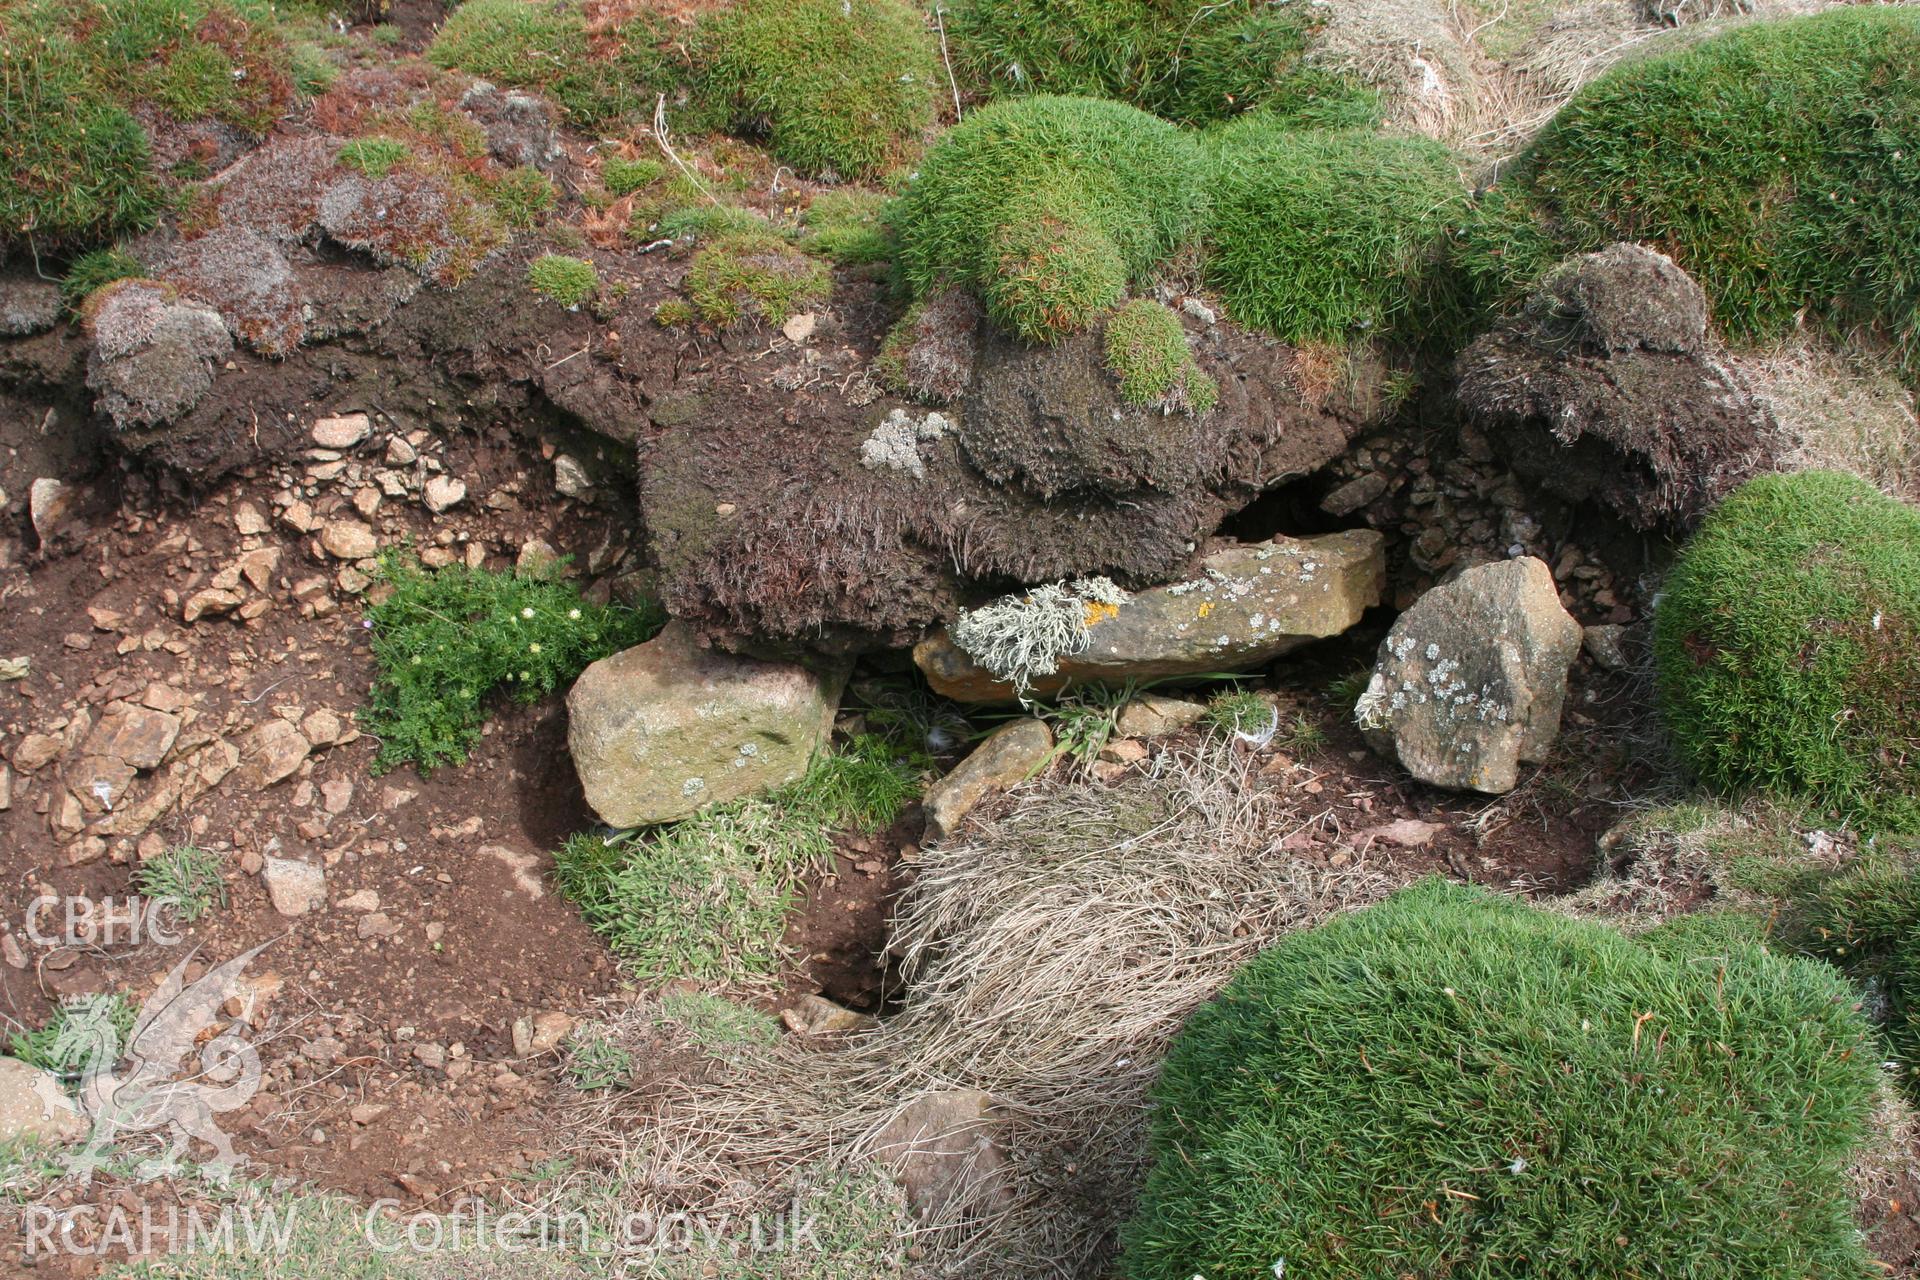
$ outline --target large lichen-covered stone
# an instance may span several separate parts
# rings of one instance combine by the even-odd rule
[[[1063,657],[1054,675],[1032,681],[1031,692],[1046,695],[1076,683],[1160,678],[1253,668],[1320,638],[1340,634],[1356,623],[1365,609],[1380,602],[1385,574],[1383,539],[1377,532],[1362,529],[1304,539],[1278,538],[1269,543],[1233,545],[1209,554],[1193,579],[1136,593],[1120,605],[1089,605],[1089,642],[1083,651]],[[958,647],[944,627],[915,648],[914,657],[936,692],[959,701],[985,703],[1015,700],[1015,687]]]
[[[1568,670],[1582,643],[1583,629],[1563,608],[1549,568],[1534,557],[1470,567],[1452,581],[1426,592],[1398,620],[1382,644],[1372,678],[1356,710],[1356,719],[1374,750],[1396,759],[1419,780],[1438,786],[1502,794],[1516,786],[1519,764],[1544,762],[1559,731]]]
[[[650,641],[591,664],[568,693],[569,747],[589,804],[611,826],[626,828],[679,820],[707,806],[768,790],[798,778],[830,735],[845,672],[819,670],[795,663],[763,661],[700,649],[686,625],[675,621]]]

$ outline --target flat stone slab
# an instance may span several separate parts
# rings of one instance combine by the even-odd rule
[[[1385,576],[1384,537],[1372,530],[1356,530],[1299,539],[1281,537],[1266,543],[1233,545],[1207,555],[1196,578],[1138,592],[1122,603],[1088,610],[1089,643],[1084,651],[1064,657],[1055,674],[1032,681],[1031,692],[1045,697],[1073,684],[1162,678],[1254,669],[1310,642],[1343,633],[1383,597]],[[936,692],[964,703],[996,703],[1016,700],[1015,687],[975,661],[942,628],[915,647],[914,658]]]

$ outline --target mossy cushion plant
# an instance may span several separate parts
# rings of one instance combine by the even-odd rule
[[[1045,96],[993,104],[968,116],[934,147],[887,216],[897,235],[899,277],[917,299],[947,285],[977,289],[998,324],[1031,340],[1048,341],[1085,326],[1118,301],[1127,282],[1139,283],[1189,238],[1202,203],[1207,163],[1196,140],[1168,123],[1120,103],[1083,98]]]
[[[1185,331],[1177,315],[1161,303],[1138,298],[1122,307],[1108,320],[1103,340],[1109,368],[1119,380],[1122,398],[1132,403],[1197,414],[1207,413],[1218,400],[1218,386],[1196,363]]]
[[[736,130],[763,136],[774,155],[803,172],[851,179],[871,176],[906,159],[934,118],[940,72],[921,10],[900,0],[744,0],[701,24],[694,53],[701,68],[702,92],[726,109]]]
[[[1256,114],[1221,127],[1209,139],[1216,165],[1207,222],[1206,278],[1239,322],[1264,329],[1289,342],[1342,342],[1385,333],[1413,312],[1429,293],[1427,280],[1465,209],[1467,191],[1448,149],[1430,140],[1353,130],[1299,131],[1276,117]]]
[[[1765,787],[1804,796],[1871,829],[1920,831],[1920,513],[1847,474],[1812,471],[1757,477],[1737,489],[1700,526],[1668,575],[1655,616],[1654,650],[1665,719],[1680,758],[1704,781],[1721,788]]]
[[[80,240],[149,224],[162,208],[163,184],[151,167],[151,148],[133,109],[155,110],[183,122],[213,121],[255,134],[267,132],[292,100],[291,52],[273,5],[254,0],[0,0],[0,120],[6,121],[7,161],[0,168],[0,242],[30,235],[43,242]]]
[[[1247,966],[1175,1041],[1153,1099],[1151,1172],[1126,1238],[1125,1273],[1133,1280],[1267,1280],[1282,1259],[1287,1274],[1377,1280],[1446,1275],[1544,1280],[1683,1275],[1695,1280],[1795,1280],[1872,1275],[1852,1218],[1847,1168],[1866,1127],[1879,1079],[1866,1026],[1839,974],[1812,961],[1774,956],[1728,929],[1684,930],[1646,941],[1435,878],[1376,906],[1286,937]]]
[[[1588,251],[1622,239],[1647,242],[1669,254],[1706,288],[1717,323],[1738,339],[1765,339],[1790,333],[1805,316],[1840,337],[1861,326],[1877,330],[1898,347],[1910,377],[1920,377],[1920,139],[1920,12],[1910,7],[1861,5],[1809,17],[1745,25],[1716,37],[1624,63],[1586,87],[1563,108],[1485,202],[1464,243],[1463,260],[1495,296],[1517,296],[1546,263],[1570,251]]]
[[[1308,0],[1232,0],[1228,3],[1194,3],[1190,0],[962,0],[946,12],[954,58],[962,72],[994,94],[1074,94],[1118,99],[1181,123],[1204,123],[1259,107],[1294,110],[1318,99],[1348,103],[1372,97],[1352,82],[1307,64],[1310,39],[1326,24],[1327,9]]]

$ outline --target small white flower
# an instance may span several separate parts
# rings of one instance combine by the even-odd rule
[[[520,612],[523,619],[532,619],[535,615],[535,611],[530,607],[524,607]]]
[[[582,616],[582,611],[576,607],[569,610],[567,617],[571,620],[580,620]]]

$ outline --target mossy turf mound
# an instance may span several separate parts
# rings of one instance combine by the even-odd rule
[[[1171,0],[965,0],[948,12],[949,34],[960,71],[993,94],[1049,93],[1114,98],[1182,123],[1204,123],[1258,107],[1289,114],[1369,118],[1377,112],[1377,95],[1308,63],[1309,41],[1326,24],[1327,9],[1308,0],[1237,0],[1224,4]]]
[[[1665,716],[1679,755],[1707,783],[1729,789],[1756,786],[1798,793],[1871,827],[1920,832],[1920,512],[1840,472],[1760,476],[1735,491],[1699,528],[1668,576],[1655,619],[1654,649]]]
[[[1528,1277],[1679,1276],[1698,1280],[1867,1276],[1869,1266],[1852,1221],[1846,1171],[1879,1083],[1866,1027],[1843,980],[1825,965],[1773,956],[1727,929],[1684,929],[1645,940],[1432,879],[1380,905],[1287,937],[1246,967],[1214,1002],[1197,1012],[1174,1045],[1155,1096],[1152,1170],[1127,1237],[1125,1273],[1134,1280],[1254,1280],[1271,1276],[1280,1258],[1288,1275]]]
[[[746,0],[704,23],[695,55],[703,65],[705,91],[721,102],[737,132],[763,136],[773,153],[803,172],[851,178],[869,177],[906,159],[934,118],[938,70],[933,46],[921,12],[900,0]]]
[[[259,0],[87,0],[72,4],[40,0],[0,0],[0,119],[6,122],[7,158],[0,168],[0,243],[30,234],[43,242],[78,241],[148,224],[160,212],[164,188],[152,168],[147,131],[132,113],[136,105],[182,124],[213,122],[260,135],[287,109],[293,97],[292,54],[274,7]]]
[[[1445,147],[1429,140],[1359,131],[1297,131],[1272,116],[1256,115],[1228,124],[1209,139],[1215,162],[1207,224],[1207,278],[1239,322],[1268,330],[1288,342],[1339,342],[1384,333],[1433,293],[1426,278],[1465,209],[1466,191],[1454,159]]]
[[[1513,173],[1492,190],[1466,240],[1465,262],[1497,295],[1513,296],[1565,251],[1590,251],[1619,240],[1647,241],[1670,255],[1708,290],[1717,322],[1736,338],[1770,338],[1794,330],[1802,311],[1839,336],[1866,325],[1895,342],[1910,377],[1920,375],[1920,145],[1920,10],[1864,5],[1809,17],[1746,26],[1672,52],[1624,63],[1582,90],[1547,126]]]
[[[438,66],[462,70],[500,84],[535,90],[552,99],[578,125],[593,127],[626,118],[651,118],[659,94],[675,104],[693,80],[690,62],[676,44],[684,35],[659,11],[636,7],[617,23],[591,22],[588,6],[568,0],[466,0],[453,10],[425,55]],[[699,129],[712,123],[704,117],[690,121],[675,115],[676,126]]]
[[[630,7],[615,14],[580,0],[468,0],[453,12],[427,53],[434,63],[545,94],[583,127],[650,120],[661,95],[677,132],[729,130],[764,139],[773,154],[800,171],[854,178],[870,176],[908,157],[922,131],[932,123],[939,78],[933,46],[920,13],[900,0],[747,0],[702,18],[690,33],[658,8]]]
[[[1803,951],[1828,961],[1876,991],[1879,1021],[1908,1096],[1920,1098],[1920,840],[1882,840],[1839,867],[1797,856],[1789,860],[1750,855],[1736,862],[1731,877],[1739,887],[1771,900],[1768,924],[1779,938]]]
[[[897,266],[916,299],[948,285],[978,289],[998,324],[1031,340],[1051,340],[1083,327],[1118,300],[1127,282],[1139,283],[1189,237],[1201,205],[1206,166],[1199,144],[1169,123],[1114,101],[1044,96],[991,105],[969,116],[934,147],[888,216],[900,240]]]

